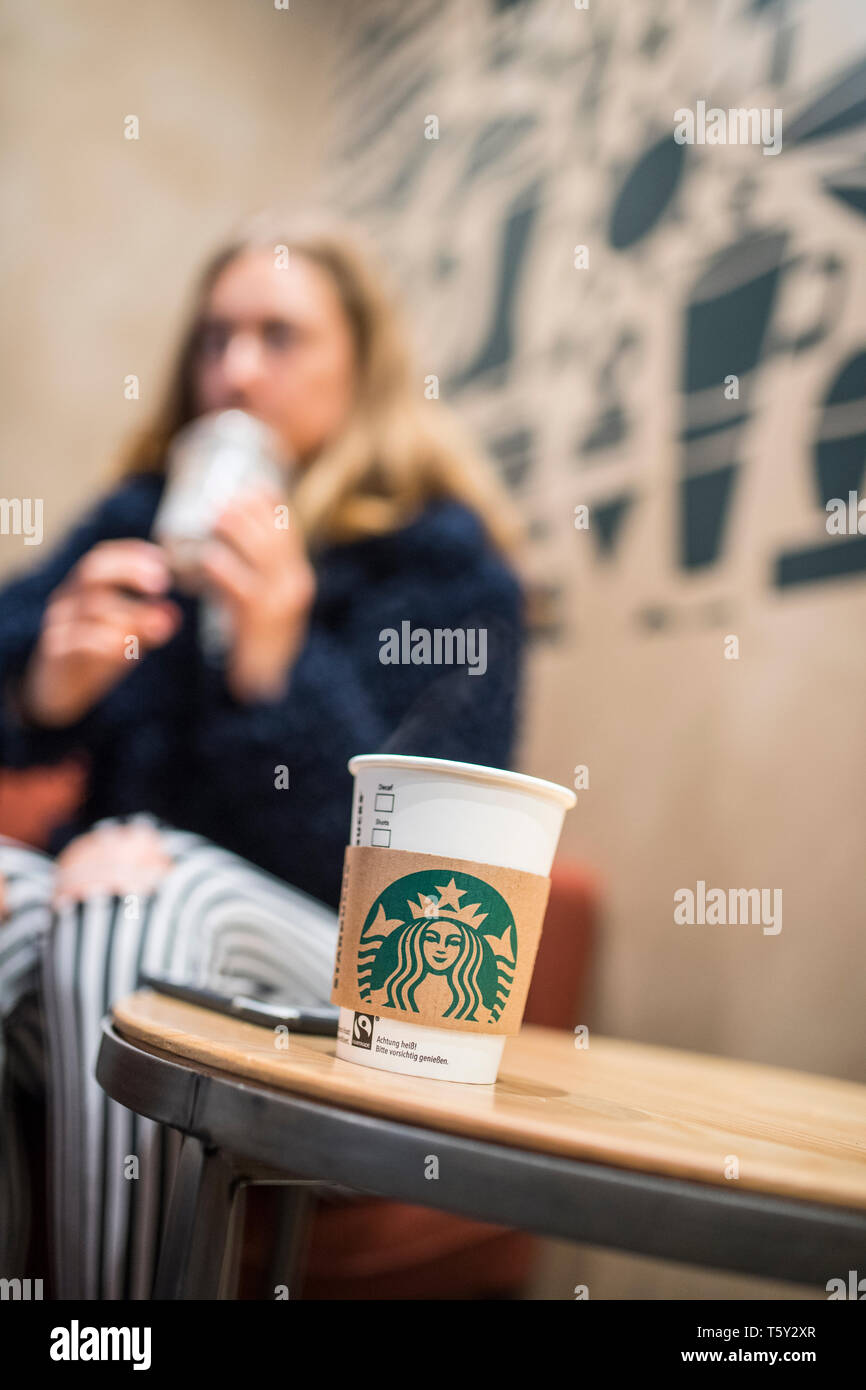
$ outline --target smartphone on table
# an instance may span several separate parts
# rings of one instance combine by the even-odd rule
[[[140,983],[160,993],[245,1021],[271,1028],[282,1025],[292,1032],[336,1036],[339,1013],[339,1005],[310,1006],[295,1006],[284,1003],[267,1003],[242,994],[226,995],[214,990],[149,975],[141,974]]]

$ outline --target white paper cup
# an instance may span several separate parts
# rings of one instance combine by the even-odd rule
[[[279,491],[285,488],[288,465],[274,431],[258,418],[238,409],[211,412],[195,418],[175,435],[169,447],[166,462],[166,484],[151,529],[152,538],[165,548],[179,585],[195,594],[202,586],[200,572],[201,554],[218,516],[236,496],[264,485]]]
[[[531,776],[473,764],[413,756],[372,754],[353,757],[348,765],[355,777],[350,844],[426,853],[496,865],[548,877],[566,813],[577,799],[572,790]],[[366,1066],[436,1079],[490,1084],[496,1080],[506,1036],[417,1026],[390,1018],[366,1015],[340,1007],[336,1052],[339,1058]],[[435,1063],[375,1051],[379,1034],[400,1044],[389,1051],[436,1057]]]

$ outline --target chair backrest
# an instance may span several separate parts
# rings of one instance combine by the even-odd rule
[[[38,849],[46,849],[53,828],[70,817],[80,803],[85,791],[86,769],[83,762],[72,758],[56,765],[22,770],[0,769],[0,834],[19,840]]]
[[[571,1030],[580,1021],[579,1012],[585,998],[588,982],[588,970],[597,929],[600,895],[598,881],[590,871],[578,864],[562,860],[554,863],[551,873],[551,888],[542,933],[524,1013],[524,1022]]]

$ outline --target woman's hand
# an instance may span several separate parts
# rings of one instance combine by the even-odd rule
[[[181,613],[177,605],[160,597],[168,591],[172,579],[163,552],[154,544],[136,539],[101,542],[85,554],[48,600],[37,644],[25,671],[18,695],[19,712],[27,719],[48,727],[63,727],[77,722],[134,667],[136,657],[128,639],[138,638],[138,657],[168,641],[180,625]]]
[[[121,896],[150,894],[173,866],[173,860],[165,848],[159,830],[151,825],[133,822],[128,824],[110,824],[96,827],[71,841],[57,857],[53,894],[54,905],[60,907],[66,902],[83,900],[94,894],[105,893]]]
[[[316,590],[315,576],[298,527],[290,522],[286,529],[277,525],[279,516],[284,515],[285,499],[270,490],[258,490],[233,500],[214,525],[214,540],[206,551],[201,565],[206,577],[226,604],[232,617],[233,640],[226,676],[231,693],[241,702],[274,698],[282,692],[287,674],[303,643]]]

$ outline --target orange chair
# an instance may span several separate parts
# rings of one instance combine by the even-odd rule
[[[52,829],[72,814],[83,796],[86,776],[86,764],[79,759],[69,759],[54,766],[35,769],[18,770],[0,769],[0,835],[8,836],[38,849],[43,849],[47,846]]]

